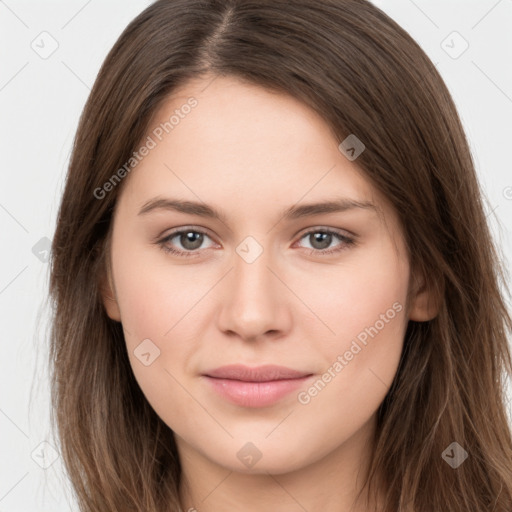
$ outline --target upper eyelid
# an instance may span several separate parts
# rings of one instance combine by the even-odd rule
[[[200,233],[205,234],[211,238],[214,239],[214,238],[207,229],[191,226],[183,226],[185,227],[176,228],[168,233],[159,237],[162,241],[173,237],[184,232],[196,232]]]

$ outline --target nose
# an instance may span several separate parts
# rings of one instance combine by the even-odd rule
[[[279,273],[272,261],[269,251],[265,251],[254,261],[250,263],[236,253],[234,257],[234,268],[223,281],[223,298],[218,319],[218,326],[221,331],[232,337],[236,336],[243,340],[254,341],[266,338],[276,339],[288,333],[291,327],[291,312],[289,306],[290,292],[282,281],[282,277],[277,277]]]

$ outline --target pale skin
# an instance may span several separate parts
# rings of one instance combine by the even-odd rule
[[[315,512],[366,511],[361,503],[353,504],[368,462],[377,412],[397,370],[408,320],[428,321],[438,310],[421,276],[412,276],[397,213],[347,157],[338,148],[338,142],[321,117],[295,99],[226,77],[190,81],[173,94],[155,115],[148,134],[192,96],[199,102],[143,159],[127,178],[116,206],[111,249],[112,280],[103,282],[102,293],[107,314],[123,325],[129,358],[137,381],[153,409],[174,432],[184,475],[180,490],[183,511],[193,508],[200,512],[232,511]],[[314,374],[302,391],[306,391],[331,368],[331,380],[305,404],[299,402],[296,391],[268,407],[248,408],[230,403],[210,389],[200,374],[206,370],[233,363],[253,366],[276,364]],[[138,214],[154,198],[169,198],[205,203],[222,212],[224,220],[162,208]],[[371,203],[376,206],[291,218],[282,215],[290,207],[343,199]],[[379,320],[395,303],[401,305],[373,338],[336,373],[332,364],[347,352],[356,336]],[[205,234],[200,242],[175,234],[162,245],[194,254],[190,257],[165,252],[158,243],[178,228]],[[149,367],[142,364],[133,351],[147,338],[161,351]],[[250,236],[263,252],[249,264],[236,250]],[[236,454],[250,441],[262,457],[250,468]],[[312,233],[335,232],[322,243]],[[356,244],[348,244],[336,234],[352,238]],[[414,281],[410,301],[406,294]]]

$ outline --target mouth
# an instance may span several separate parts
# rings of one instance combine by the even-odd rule
[[[205,372],[202,376],[214,391],[223,398],[239,406],[246,407],[266,407],[274,404],[302,386],[313,374],[308,372],[300,371],[281,366],[267,365],[253,368],[241,365],[229,365]]]

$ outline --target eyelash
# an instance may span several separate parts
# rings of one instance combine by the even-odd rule
[[[306,250],[309,255],[322,256],[340,252],[355,244],[356,243],[354,239],[340,233],[340,232],[329,229],[315,228],[317,229],[312,229],[302,235],[299,240],[301,240],[307,236],[312,234],[319,233],[333,235],[339,239],[342,243],[338,248],[321,250],[317,249],[312,249],[306,248]],[[164,252],[179,256],[188,257],[196,257],[199,251],[200,250],[186,251],[177,250],[166,245],[168,242],[178,235],[191,232],[209,236],[206,232],[200,229],[186,228],[181,228],[171,233],[161,240],[156,242]]]

